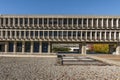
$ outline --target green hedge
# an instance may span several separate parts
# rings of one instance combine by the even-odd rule
[[[94,44],[93,46],[93,50],[97,53],[108,53],[109,51],[109,45],[107,44]]]
[[[70,50],[70,48],[60,47],[55,47],[51,50],[54,52],[57,52],[62,51],[69,52]]]

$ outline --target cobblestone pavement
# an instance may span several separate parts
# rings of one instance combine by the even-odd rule
[[[84,66],[76,65],[66,66],[62,66],[56,65],[56,58],[12,58],[4,57],[0,57],[0,80],[120,80],[120,67],[116,66]]]

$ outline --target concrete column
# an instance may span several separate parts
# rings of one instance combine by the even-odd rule
[[[39,26],[39,18],[37,18],[37,26]]]
[[[23,18],[23,26],[25,26],[25,18]]]
[[[31,53],[33,53],[33,41],[31,41]]]
[[[33,30],[33,39],[35,39],[35,30]]]
[[[54,21],[53,23],[54,18],[52,18],[52,28],[54,25]]]
[[[88,27],[88,17],[87,19],[87,29]]]
[[[63,18],[61,18],[62,20],[62,28],[63,26]]]
[[[82,48],[82,44],[80,42],[79,47],[79,52],[81,55]]]
[[[28,17],[28,19],[28,26],[30,26],[29,24],[30,22]]]
[[[57,17],[57,28],[59,25],[59,19]]]
[[[116,31],[114,31],[114,40],[116,40]]]
[[[119,42],[120,40],[120,30],[119,32]]]
[[[61,36],[62,34],[62,40],[63,38],[63,30],[62,32]]]
[[[42,18],[42,27],[44,27],[44,18]]]
[[[113,18],[111,21],[111,26],[113,29]]]
[[[43,29],[43,34],[42,39],[45,39],[44,33],[45,31]]]
[[[30,40],[31,36],[30,35],[31,31],[29,29],[29,34],[28,35]]]
[[[95,31],[95,40],[97,40],[97,31]]]
[[[42,42],[40,40],[39,47],[39,53],[42,53]]]
[[[98,29],[98,17],[97,19],[96,23],[97,22],[96,26]]]
[[[50,49],[51,45],[50,47],[50,42],[48,42],[48,52],[50,55]]]
[[[69,26],[68,23],[68,17],[67,20],[67,28]]]
[[[108,29],[108,18],[106,21],[106,26]]]
[[[21,29],[19,32],[19,39],[21,39]]]
[[[82,29],[83,27],[83,17],[82,19]]]
[[[101,34],[102,32],[100,30],[100,41],[101,39]]]
[[[78,31],[76,31],[76,41],[78,38]],[[66,32],[68,33],[68,31]],[[66,35],[68,36],[68,34]]]
[[[26,30],[24,30],[24,39],[26,39]]]
[[[1,17],[0,19],[0,27],[1,25]],[[8,19],[9,19],[9,18],[8,17]]]
[[[92,31],[90,31],[90,40],[92,40]]]
[[[32,26],[34,26],[34,19],[33,17],[33,22]]]
[[[40,31],[38,29],[38,39],[40,39]]]
[[[109,36],[109,40],[111,40],[111,32],[110,30]]]
[[[18,17],[17,20],[18,18],[18,22],[17,26],[20,26],[20,21]]]
[[[103,19],[102,17],[101,26],[103,29]]]
[[[73,17],[72,19],[72,28],[73,26]]]
[[[119,18],[118,20],[117,18],[116,23],[116,24],[117,29],[119,25],[118,22]]]
[[[4,17],[3,20],[3,26],[6,26],[5,23],[6,25],[5,21],[6,23],[6,19]]]
[[[120,43],[117,43],[116,51],[117,52],[113,54],[117,55],[120,55]]]
[[[86,41],[87,39],[87,31],[84,33],[86,33],[85,37],[86,35]]]
[[[1,38],[3,38],[3,30],[1,30]]]
[[[81,32],[81,41],[82,39],[82,30]]]
[[[25,42],[23,40],[22,45],[22,53],[24,53],[25,49]]]
[[[7,40],[8,36],[7,38],[8,31],[6,29],[5,34],[6,32],[5,37]]]
[[[92,29],[93,27],[93,17],[92,19]]]
[[[78,17],[77,19],[77,28],[78,26]]]
[[[105,36],[104,34],[105,38],[104,40],[106,40],[106,30],[105,32]]]
[[[5,53],[9,52],[8,51],[8,42],[5,42]]]
[[[12,52],[16,53],[16,40],[14,43],[13,49],[14,47],[14,51]]]
[[[71,31],[71,39],[73,39],[73,31]]]
[[[81,54],[85,55],[86,53],[86,43],[82,43]]]

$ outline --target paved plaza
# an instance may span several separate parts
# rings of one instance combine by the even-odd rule
[[[120,80],[120,68],[119,66],[111,65],[102,66],[94,65],[62,65],[57,65],[57,58],[55,57],[50,57],[52,58],[46,57],[0,57],[0,80]]]

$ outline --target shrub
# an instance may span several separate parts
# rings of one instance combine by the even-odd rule
[[[55,47],[51,50],[53,50],[53,52],[57,52],[62,51],[69,52],[70,50],[70,48],[60,47]]]
[[[97,53],[108,53],[109,51],[109,45],[107,44],[94,44],[93,46],[93,50]]]

